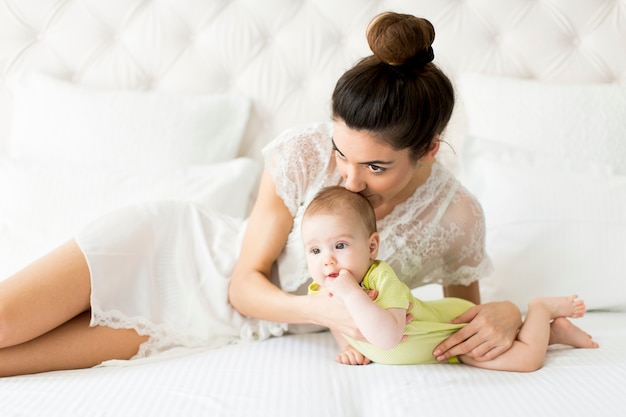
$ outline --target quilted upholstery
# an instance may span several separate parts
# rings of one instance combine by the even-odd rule
[[[411,13],[429,18],[438,30],[435,44],[436,62],[453,76],[465,71],[510,75],[562,82],[626,82],[626,0],[551,0],[298,0],[1,0],[0,8],[0,145],[5,141],[9,127],[10,97],[5,90],[12,76],[25,69],[39,70],[83,84],[111,88],[189,92],[240,92],[254,98],[253,116],[241,153],[258,157],[260,147],[279,132],[289,126],[328,119],[329,97],[337,77],[359,57],[369,53],[364,36],[367,22],[378,12],[392,10]],[[463,128],[463,113],[458,111],[448,134],[449,142],[458,142]]]

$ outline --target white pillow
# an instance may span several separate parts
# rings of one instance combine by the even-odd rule
[[[511,300],[526,312],[528,301],[534,297],[577,294],[585,300],[589,309],[623,309],[626,305],[626,176],[605,174],[601,169],[596,172],[582,172],[580,162],[564,159],[554,159],[550,155],[530,152],[483,139],[467,137],[462,157],[463,181],[468,189],[476,195],[484,209],[487,229],[486,248],[494,263],[495,273],[481,281],[482,301]]]
[[[236,95],[186,95],[155,92],[121,91],[102,90],[81,86],[40,74],[29,73],[16,78],[12,87],[14,106],[8,152],[12,158],[24,161],[49,161],[109,165],[129,164],[147,166],[179,166],[193,164],[221,162],[234,158],[238,151],[250,113],[250,99]]]
[[[142,202],[164,200],[178,200],[191,201],[235,217],[246,217],[260,171],[260,164],[249,158],[239,158],[227,162],[180,168],[89,168],[82,165],[68,165],[61,163],[42,164],[6,161],[0,162],[0,268],[0,280],[74,235],[78,229],[98,216],[113,209]]]
[[[554,84],[531,80],[472,74],[464,74],[459,77],[458,88],[460,99],[464,104],[468,119],[468,134],[492,140],[530,151],[551,154],[556,159],[564,157],[577,162],[580,170],[586,170],[588,165],[601,166],[608,172],[626,176],[626,86],[614,84]]]

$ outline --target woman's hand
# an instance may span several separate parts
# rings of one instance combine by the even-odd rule
[[[438,361],[443,361],[458,355],[467,355],[477,361],[485,361],[493,359],[509,349],[516,337],[522,322],[520,310],[512,302],[494,302],[473,306],[463,314],[450,322],[455,324],[464,323],[469,324],[445,340],[435,348],[433,354]]]

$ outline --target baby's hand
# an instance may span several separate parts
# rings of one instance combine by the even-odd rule
[[[368,365],[371,361],[360,353],[355,348],[349,345],[336,357],[337,362],[348,365]]]
[[[331,281],[329,281],[327,285],[330,292],[335,296],[341,297],[345,296],[349,294],[353,291],[362,291],[362,290],[359,284],[353,276],[348,270],[343,269],[339,272],[338,276]]]

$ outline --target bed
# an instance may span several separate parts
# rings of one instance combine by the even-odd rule
[[[290,1],[162,0],[7,0],[0,3],[0,277],[4,277],[72,235],[76,229],[106,210],[136,202],[163,199],[191,200],[242,217],[248,213],[261,169],[260,148],[284,129],[297,125],[328,121],[330,93],[338,76],[368,51],[363,34],[369,19],[387,9],[430,18],[436,29],[435,60],[452,78],[460,99],[439,157],[482,202],[487,221],[487,246],[496,270],[481,283],[483,301],[511,299],[523,310],[532,296],[579,294],[591,310],[575,322],[594,336],[601,348],[589,350],[551,346],[543,369],[529,374],[488,371],[453,364],[348,367],[335,363],[336,347],[329,332],[283,336],[211,350],[178,351],[148,360],[110,362],[91,369],[56,372],[0,379],[0,416],[279,416],[488,415],[624,416],[623,396],[626,379],[626,3],[618,0],[469,0]],[[440,297],[440,289],[433,285],[415,291],[424,298]]]

